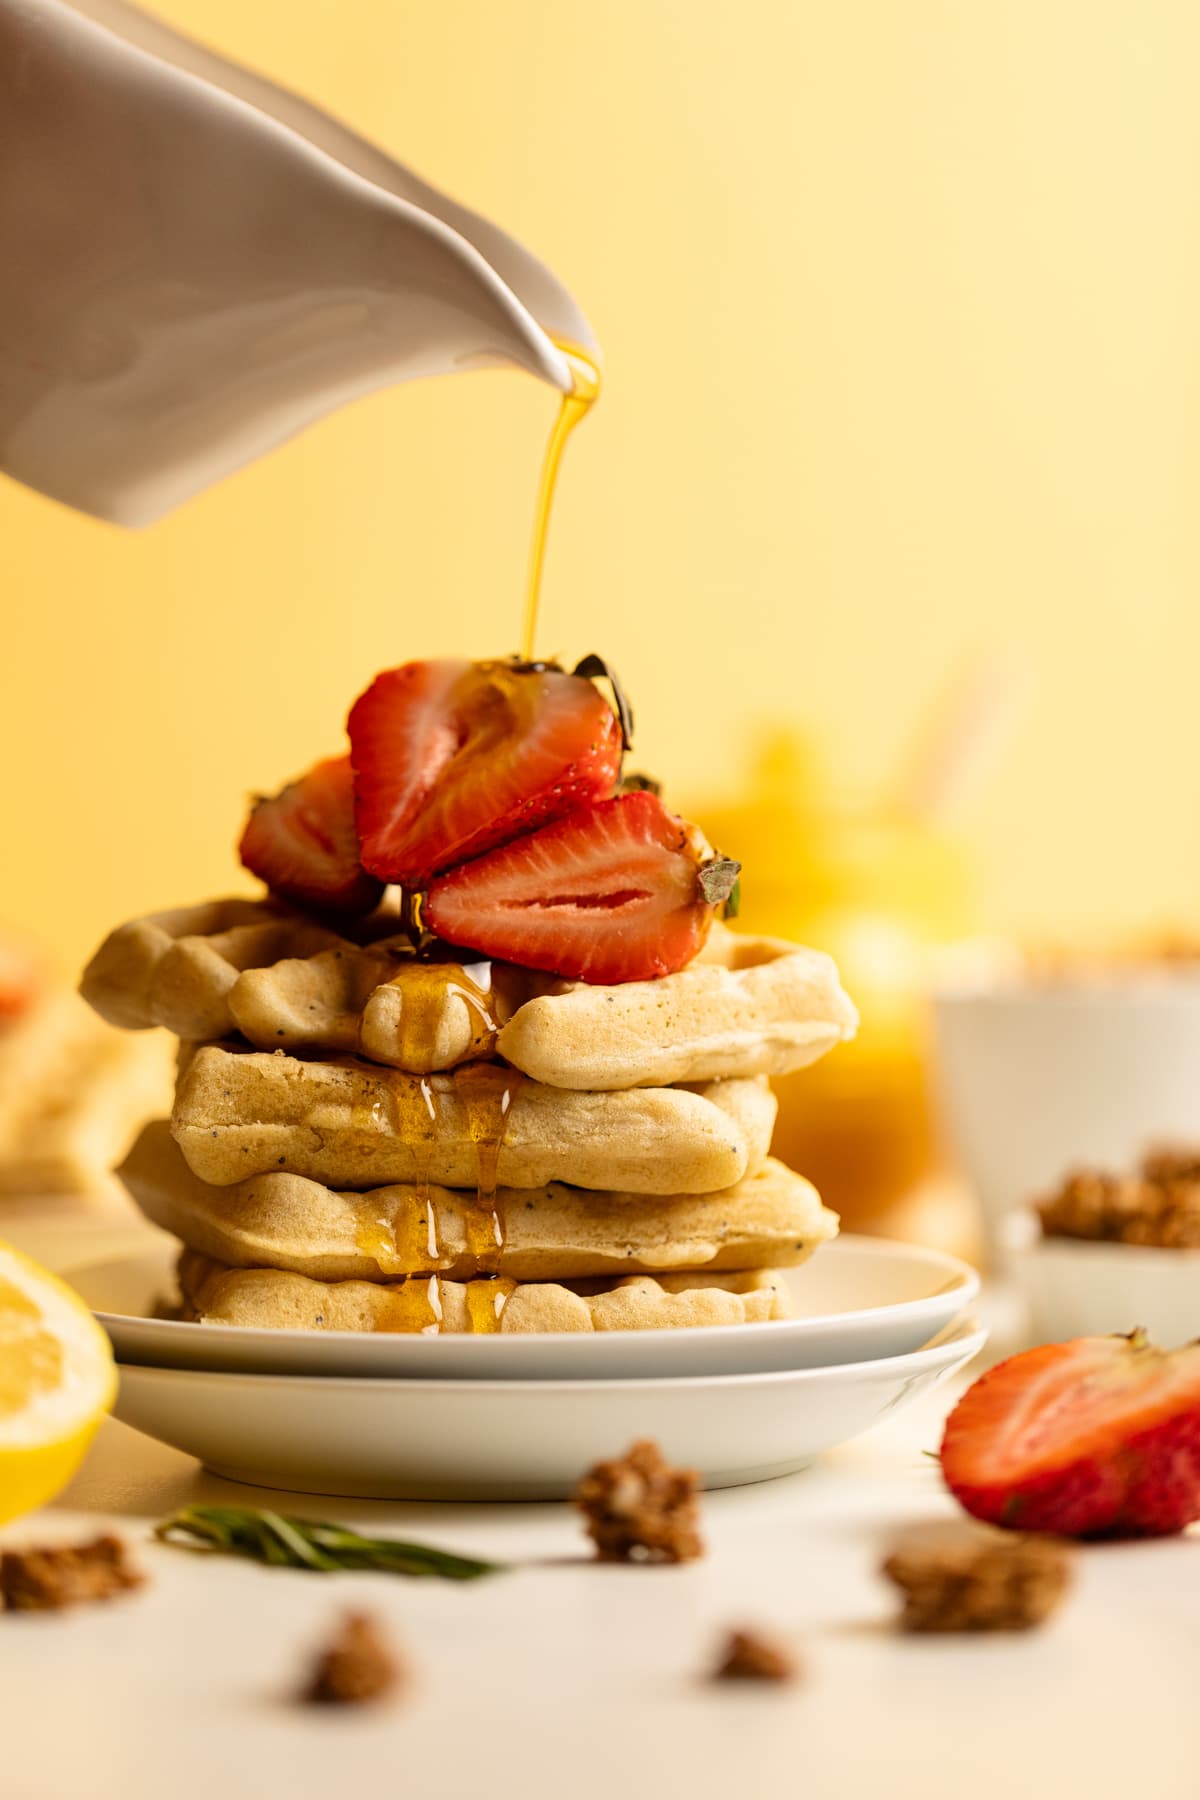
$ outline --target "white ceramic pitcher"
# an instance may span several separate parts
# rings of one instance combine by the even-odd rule
[[[397,381],[499,364],[518,365],[567,392],[571,373],[552,336],[594,346],[586,321],[562,285],[520,245],[297,96],[213,54],[118,0],[0,0],[0,470],[62,502],[124,525],[146,524],[348,400]]]

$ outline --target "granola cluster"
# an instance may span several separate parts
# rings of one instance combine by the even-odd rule
[[[1058,1190],[1037,1205],[1043,1235],[1169,1248],[1200,1248],[1200,1151],[1161,1149],[1147,1154],[1135,1175],[1112,1175],[1094,1171],[1077,1171],[1068,1176]]]
[[[901,1545],[884,1561],[883,1572],[902,1592],[904,1605],[900,1620],[903,1630],[921,1633],[975,1632],[1029,1629],[1043,1622],[1055,1609],[1067,1591],[1071,1576],[1071,1553],[1062,1545],[1050,1539],[966,1532]]]
[[[730,1633],[713,1670],[713,1679],[719,1681],[745,1681],[786,1684],[796,1681],[800,1671],[796,1658],[789,1648],[779,1640],[755,1629],[738,1629]]]
[[[697,1503],[698,1476],[694,1471],[670,1467],[653,1440],[638,1440],[623,1457],[597,1463],[582,1479],[574,1495],[601,1561],[678,1563],[698,1558],[704,1554]]]
[[[336,1632],[317,1658],[301,1697],[307,1703],[317,1705],[360,1705],[382,1699],[397,1687],[402,1673],[400,1665],[377,1623],[367,1614],[349,1613],[342,1621]]]
[[[0,1608],[17,1611],[46,1611],[106,1600],[143,1584],[144,1576],[128,1562],[125,1545],[116,1535],[106,1534],[86,1543],[5,1551],[0,1557]]]

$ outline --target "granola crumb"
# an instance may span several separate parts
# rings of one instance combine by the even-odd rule
[[[1073,1171],[1037,1208],[1043,1235],[1167,1248],[1200,1248],[1200,1154],[1191,1150],[1159,1149],[1147,1154],[1137,1174],[1115,1175],[1092,1170]]]
[[[1141,1174],[1146,1180],[1162,1184],[1174,1182],[1200,1182],[1200,1149],[1194,1146],[1158,1145],[1147,1151],[1143,1157],[1141,1165]]]
[[[901,1591],[904,1602],[899,1624],[906,1632],[925,1633],[1019,1630],[1041,1625],[1057,1607],[1069,1587],[1072,1570],[1071,1552],[1062,1545],[1046,1538],[990,1535],[969,1531],[901,1544],[885,1560],[882,1571]]]
[[[744,1680],[788,1685],[796,1681],[801,1671],[798,1660],[788,1646],[778,1639],[750,1627],[731,1631],[711,1673],[714,1681],[735,1681]]]
[[[697,1559],[704,1554],[704,1544],[699,1532],[698,1477],[695,1471],[670,1467],[656,1442],[645,1439],[635,1442],[623,1457],[596,1463],[580,1481],[573,1498],[585,1517],[587,1530],[596,1548],[597,1558],[602,1561],[676,1563]]]
[[[6,1550],[0,1557],[0,1608],[16,1611],[56,1611],[76,1605],[103,1601],[142,1585],[146,1577],[128,1561],[125,1543],[114,1534],[105,1534],[85,1543]]]
[[[401,1665],[375,1620],[363,1613],[349,1613],[343,1619],[331,1639],[318,1656],[300,1698],[306,1703],[318,1705],[353,1705],[369,1703],[382,1699],[398,1687],[402,1674]]]

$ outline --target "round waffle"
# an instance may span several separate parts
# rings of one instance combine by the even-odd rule
[[[697,1327],[758,1322],[791,1316],[790,1298],[781,1275],[771,1270],[652,1277],[643,1275],[608,1281],[520,1283],[502,1278],[461,1283],[433,1275],[396,1283],[350,1281],[326,1282],[272,1269],[233,1269],[187,1250],[178,1263],[183,1317],[208,1323],[251,1328],[418,1333],[600,1331]]]
[[[184,1039],[211,1041],[239,1034],[257,1048],[356,1056],[418,1075],[497,1055],[543,1085],[595,1091],[788,1073],[813,1061],[854,1032],[858,1019],[828,956],[778,940],[737,935],[717,926],[699,959],[663,980],[608,986],[568,983],[499,962],[418,961],[395,931],[396,917],[382,914],[364,928],[374,941],[361,945],[270,903],[231,900],[135,920],[110,935],[85,972],[82,992],[106,1019],[132,1028],[161,1024]]]
[[[800,1263],[836,1233],[837,1221],[807,1181],[771,1159],[734,1186],[710,1195],[643,1196],[620,1192],[587,1192],[557,1184],[535,1189],[500,1188],[489,1205],[469,1192],[437,1186],[395,1185],[348,1193],[278,1170],[220,1188],[201,1181],[191,1172],[163,1121],[145,1128],[119,1173],[145,1215],[191,1248],[230,1266],[275,1268],[327,1281],[375,1280],[436,1272],[459,1280],[496,1273],[524,1281],[646,1272],[759,1268]]]
[[[776,1106],[765,1079],[733,1080],[686,1088],[641,1088],[615,1094],[561,1090],[523,1079],[499,1064],[474,1063],[447,1074],[419,1078],[349,1058],[319,1062],[210,1044],[194,1053],[180,1077],[171,1129],[192,1171],[203,1180],[223,1187],[277,1168],[340,1188],[360,1190],[392,1183],[434,1182],[448,1187],[537,1188],[559,1181],[583,1188],[652,1194],[709,1193],[732,1185],[760,1166],[768,1151]]]

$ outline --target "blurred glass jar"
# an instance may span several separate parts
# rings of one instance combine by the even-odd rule
[[[800,733],[781,730],[764,739],[742,801],[699,811],[708,837],[722,850],[743,860],[744,870],[739,928],[807,943],[831,954],[862,1018],[858,1037],[807,1069],[775,1081],[781,1108],[773,1148],[776,1154],[811,1178],[848,1229],[895,1230],[902,1207],[941,1166],[929,1090],[930,974],[934,951],[968,933],[973,923],[972,879],[967,853],[958,838],[900,814],[838,807],[823,786],[811,746]]]

